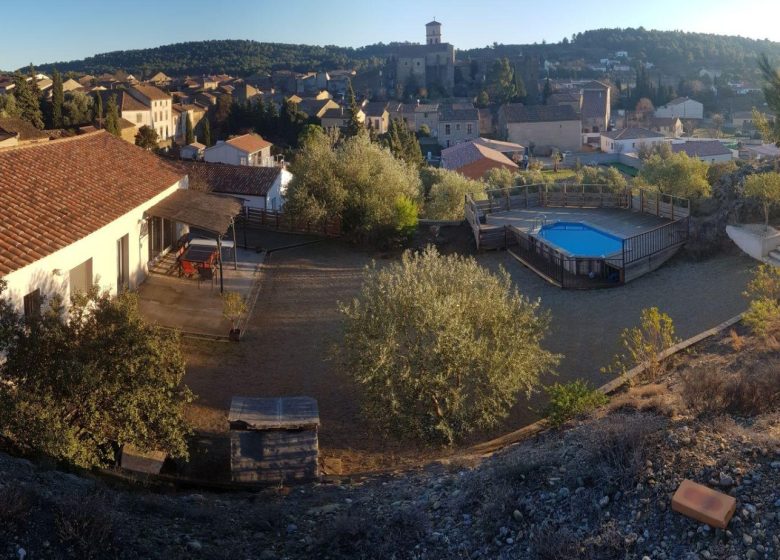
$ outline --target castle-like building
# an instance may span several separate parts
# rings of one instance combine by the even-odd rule
[[[414,89],[425,87],[430,91],[436,89],[447,95],[451,94],[454,84],[454,73],[455,53],[454,48],[451,44],[442,42],[441,23],[434,20],[426,24],[426,44],[419,44],[401,45],[396,47],[393,54],[388,61],[389,87],[397,89]]]

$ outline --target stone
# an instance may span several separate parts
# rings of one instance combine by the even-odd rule
[[[198,551],[202,549],[202,544],[197,540],[190,540],[192,541],[188,541],[186,545],[188,549],[196,551]]]
[[[519,510],[515,509],[512,514],[513,519],[517,522],[519,522],[523,519],[523,515],[522,514]]]
[[[743,533],[742,538],[743,536],[743,541],[746,546],[748,546],[752,545],[753,540],[752,536],[747,533]]]
[[[599,501],[599,506],[602,508],[606,507],[609,503],[609,496],[603,496]]]

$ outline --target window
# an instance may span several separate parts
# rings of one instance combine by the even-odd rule
[[[129,234],[127,234],[117,240],[117,293],[129,288]]]
[[[468,123],[467,126],[467,134],[472,134],[473,132],[472,124],[470,123]]]
[[[445,135],[450,135],[451,133],[451,126],[450,124],[446,124],[445,127]]]
[[[457,123],[456,126],[456,131],[460,131],[460,123]]]
[[[136,123],[141,123],[142,121],[142,114],[140,113],[136,113]]]
[[[69,275],[69,282],[71,294],[78,292],[85,292],[89,290],[93,284],[92,263],[92,259],[88,259],[79,265],[70,270]]]
[[[24,306],[24,316],[29,319],[40,317],[41,305],[41,299],[40,290],[37,289],[24,296],[23,300]]]

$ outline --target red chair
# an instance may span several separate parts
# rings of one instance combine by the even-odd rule
[[[198,271],[193,263],[189,261],[185,260],[179,260],[180,272],[180,276],[191,277],[198,275]]]

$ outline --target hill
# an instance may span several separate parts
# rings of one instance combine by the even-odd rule
[[[780,64],[780,43],[764,40],[755,40],[742,37],[671,31],[648,30],[641,28],[599,29],[578,33],[558,43],[504,45],[457,51],[457,58],[462,60],[535,55],[554,62],[596,62],[603,58],[614,57],[617,51],[628,51],[631,65],[641,61],[652,62],[661,74],[676,78],[693,76],[702,68],[717,69],[734,78],[749,79],[759,77],[755,61],[759,53],[766,53],[774,63]],[[145,49],[116,51],[100,54],[80,60],[42,64],[41,69],[48,70],[55,66],[61,71],[71,71],[95,74],[123,69],[137,75],[148,76],[159,70],[172,75],[220,73],[243,76],[259,71],[286,69],[298,71],[330,70],[342,68],[364,69],[379,66],[399,43],[377,44],[357,48],[257,42],[249,40],[210,40],[179,43]]]

